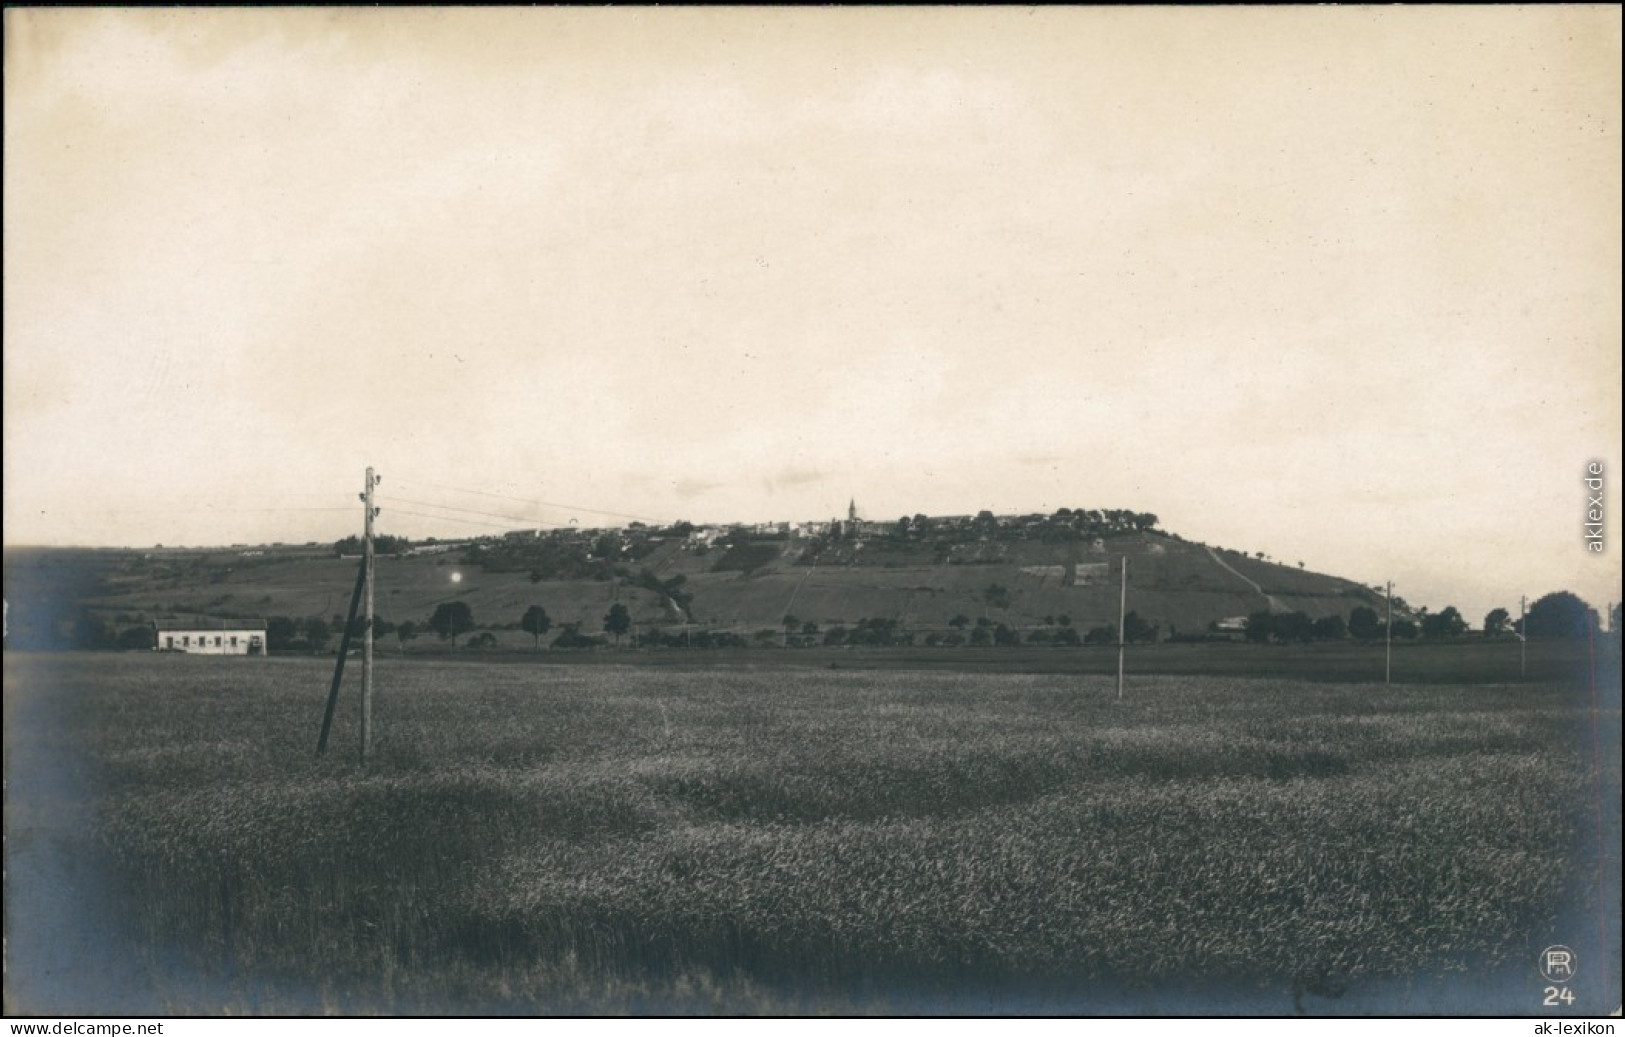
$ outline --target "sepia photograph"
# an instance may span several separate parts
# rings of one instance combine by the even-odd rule
[[[1608,1020],[1621,1006],[1621,10],[1619,6],[8,8],[4,12],[4,1013],[11,1018],[988,1017]]]

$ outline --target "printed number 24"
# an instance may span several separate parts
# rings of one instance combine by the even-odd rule
[[[1545,996],[1543,1006],[1571,1005],[1575,999],[1573,993],[1566,987],[1555,987],[1549,986],[1544,989]]]

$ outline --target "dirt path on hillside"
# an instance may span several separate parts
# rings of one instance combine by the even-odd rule
[[[1260,585],[1227,563],[1217,554],[1213,548],[1204,545],[1205,549],[1215,563],[1250,586],[1253,590],[1264,598],[1270,611],[1274,613],[1288,611],[1279,600],[1263,591]]]
[[[785,607],[785,614],[790,616],[795,601],[799,594],[810,578],[816,568],[816,563],[810,564],[807,571],[797,583],[793,590]]]

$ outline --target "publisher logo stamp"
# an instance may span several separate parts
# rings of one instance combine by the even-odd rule
[[[1552,945],[1540,953],[1539,965],[1542,976],[1550,983],[1567,983],[1573,981],[1576,970],[1576,956],[1570,948],[1562,945]]]

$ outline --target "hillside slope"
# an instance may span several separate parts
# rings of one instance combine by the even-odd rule
[[[1128,559],[1128,608],[1168,633],[1200,633],[1212,622],[1265,609],[1347,617],[1352,608],[1380,602],[1374,591],[1350,581],[1223,552],[1155,532],[1136,532],[1087,543],[991,542],[974,544],[941,562],[926,550],[886,544],[847,544],[808,559],[798,538],[707,550],[666,542],[612,579],[536,579],[526,572],[490,571],[456,553],[378,559],[375,600],[378,614],[392,621],[425,620],[441,602],[466,601],[481,628],[512,628],[530,605],[544,606],[556,627],[573,622],[593,633],[616,600],[628,606],[636,629],[691,624],[745,634],[780,628],[786,614],[822,627],[869,618],[897,619],[908,631],[946,631],[956,615],[1032,630],[1065,615],[1078,630],[1116,623],[1122,559]],[[59,617],[86,605],[117,627],[159,618],[209,620],[340,615],[346,610],[358,563],[314,550],[280,551],[7,551],[6,582],[11,622],[46,609]],[[691,603],[686,617],[658,592],[634,585],[642,568],[664,581],[680,576]]]

